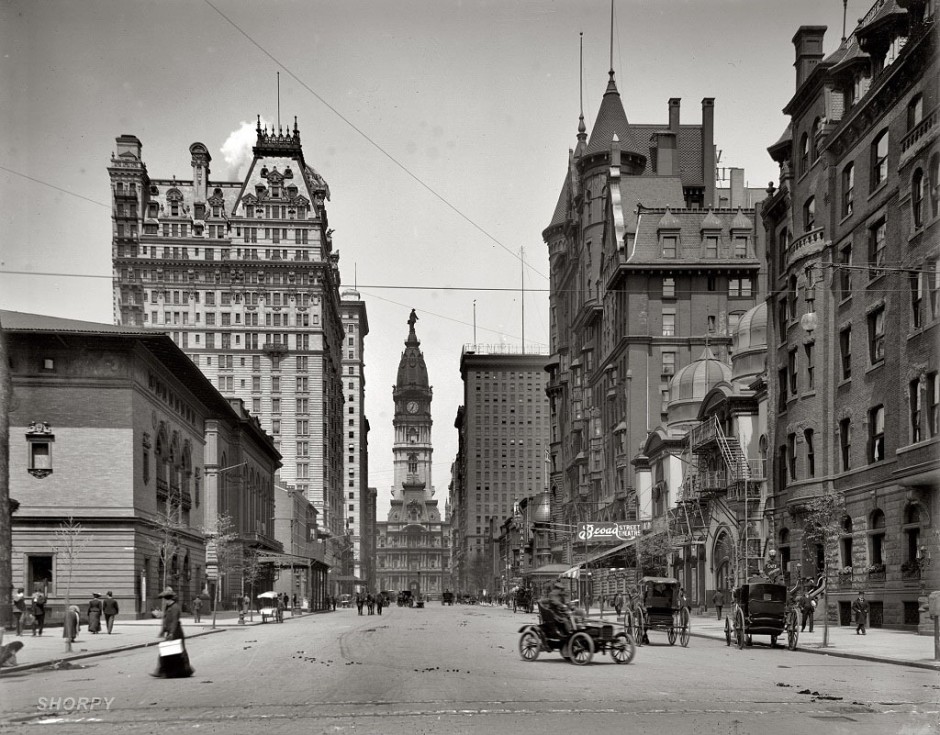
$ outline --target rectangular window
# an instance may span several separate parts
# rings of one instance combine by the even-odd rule
[[[676,353],[664,351],[662,354],[662,375],[673,375],[675,372],[675,363]]]
[[[788,369],[789,391],[791,395],[796,395],[798,392],[798,371],[797,350],[793,349],[788,352]]]
[[[28,554],[27,559],[27,591],[33,592],[41,590],[47,597],[55,593],[53,582],[54,557],[50,554]]]
[[[811,428],[804,430],[804,441],[806,448],[807,470],[807,477],[815,477],[815,462],[814,439],[814,432]]]
[[[881,219],[869,228],[869,266],[874,267],[879,267],[885,265],[886,220]],[[869,271],[870,278],[877,277],[881,273],[878,271]]]
[[[869,426],[869,435],[868,458],[869,463],[881,461],[885,458],[884,412],[883,404],[871,409],[868,414]]]
[[[842,380],[846,380],[850,378],[852,373],[851,356],[851,325],[840,331],[840,356]]]
[[[912,327],[915,329],[922,327],[924,322],[924,305],[923,280],[921,274],[917,273],[913,273],[909,275],[909,280],[911,296],[912,318]]]
[[[675,290],[675,278],[664,278],[662,284],[662,298],[675,298],[676,295]]]
[[[664,258],[675,259],[677,256],[678,237],[669,235],[671,236],[663,236],[662,241],[662,246],[663,250],[662,254]]]
[[[851,469],[851,422],[849,418],[844,418],[839,423],[840,443],[841,465],[842,471],[847,471]]]
[[[927,428],[930,437],[936,437],[940,431],[940,382],[937,371],[926,375],[927,416]]]
[[[281,400],[278,398],[273,398],[271,402],[272,406],[272,413],[280,413],[281,409]]]
[[[808,343],[804,345],[804,349],[806,364],[807,386],[807,390],[812,390],[815,388],[814,377],[814,343]]]
[[[922,400],[920,388],[920,379],[914,379],[909,384],[909,407],[911,438],[911,443],[918,443],[922,438],[921,420],[922,414]]]
[[[789,480],[797,480],[796,461],[796,433],[789,433],[787,440],[787,462],[789,470]]]
[[[851,242],[844,245],[840,250],[839,271],[839,282],[841,293],[841,298],[845,299],[851,296],[851,286],[852,243]]]
[[[854,205],[854,163],[850,163],[843,169],[842,176],[842,218],[847,217],[853,213]]]
[[[705,254],[706,258],[718,258],[718,248],[719,238],[716,236],[705,236]]]
[[[788,390],[788,373],[786,368],[781,368],[778,372],[778,389],[777,393],[778,399],[778,412],[782,413],[787,410]]]
[[[871,177],[870,188],[872,192],[879,187],[887,178],[888,170],[888,131],[885,130],[874,140],[871,146]]]
[[[745,236],[735,236],[734,241],[734,258],[747,258],[747,250],[748,238]]]
[[[662,321],[662,332],[663,336],[675,336],[676,320],[675,307],[667,307],[663,308]]]
[[[869,350],[869,358],[871,365],[883,361],[885,357],[885,307],[883,306],[871,312],[868,316]]]

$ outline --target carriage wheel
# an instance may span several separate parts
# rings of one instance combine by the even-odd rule
[[[627,633],[620,633],[615,636],[613,641],[610,645],[610,652],[611,656],[617,664],[629,664],[633,659],[636,652],[636,645],[632,637]]]
[[[746,639],[744,625],[744,619],[743,612],[739,610],[735,614],[734,630],[735,636],[735,642],[738,649],[743,650],[745,646]]]
[[[674,645],[677,639],[677,629],[674,624],[670,626],[667,632],[667,639],[670,646]]]
[[[800,631],[797,623],[797,619],[795,611],[793,611],[788,615],[787,632],[787,646],[790,651],[796,650]]]
[[[681,624],[682,624],[680,632],[680,642],[681,646],[686,647],[688,646],[690,639],[690,615],[687,608],[683,608],[680,615]]]
[[[641,608],[637,608],[634,612],[633,617],[633,636],[637,646],[642,645],[644,638],[646,626],[645,623],[643,610]]]
[[[593,657],[594,651],[594,646],[592,638],[586,633],[582,632],[576,632],[571,637],[568,643],[567,647],[571,663],[580,666],[590,663]]]
[[[536,632],[532,630],[526,630],[520,637],[518,646],[521,658],[526,661],[535,661],[538,657],[541,650],[541,642],[540,638]]]
[[[725,623],[725,627],[724,629],[726,641],[726,645],[730,647],[732,639],[732,629],[730,620],[726,616]]]

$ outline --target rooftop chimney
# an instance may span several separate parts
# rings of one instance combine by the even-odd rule
[[[668,102],[669,110],[669,130],[672,132],[678,132],[680,121],[680,98],[670,98]]]
[[[823,59],[823,41],[827,26],[800,26],[792,40],[795,48],[796,90],[800,89],[815,67]]]

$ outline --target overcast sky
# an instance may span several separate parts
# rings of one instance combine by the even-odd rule
[[[111,323],[109,165],[115,137],[129,132],[142,140],[144,161],[152,178],[191,177],[189,144],[202,141],[212,154],[211,179],[236,180],[245,150],[238,133],[247,124],[252,143],[255,115],[277,121],[276,73],[280,71],[280,119],[285,125],[297,116],[307,161],[328,181],[333,196],[327,206],[344,286],[357,284],[367,306],[371,331],[366,342],[367,413],[370,421],[370,484],[379,489],[378,518],[386,519],[392,473],[392,387],[411,308],[418,310],[418,330],[434,391],[434,485],[443,508],[457,443],[453,422],[463,394],[458,365],[462,346],[474,341],[474,301],[478,344],[521,344],[521,247],[525,249],[525,342],[534,348],[548,349],[548,257],[540,235],[551,219],[576,135],[579,109],[579,32],[584,34],[584,110],[589,132],[607,83],[611,43],[609,1],[295,0],[5,0],[0,6],[0,218],[0,308]],[[616,0],[612,60],[627,116],[633,123],[665,123],[669,97],[682,97],[682,123],[699,124],[702,97],[716,97],[716,141],[722,166],[742,167],[752,187],[777,179],[776,167],[765,152],[787,125],[780,111],[794,91],[792,37],[799,25],[828,25],[826,53],[838,46],[842,21],[842,0]],[[849,30],[872,3],[849,0]]]

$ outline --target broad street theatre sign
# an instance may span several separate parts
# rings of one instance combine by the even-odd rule
[[[580,541],[607,542],[622,542],[638,537],[644,531],[650,528],[650,521],[642,521],[638,522],[579,522],[577,537]]]

